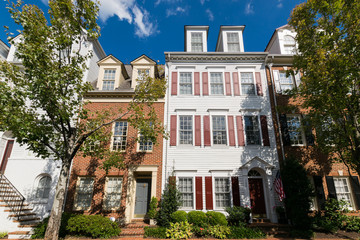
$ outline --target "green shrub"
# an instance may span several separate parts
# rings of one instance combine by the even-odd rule
[[[347,231],[360,232],[360,219],[358,217],[352,216],[347,216],[345,222],[341,228],[342,229]]]
[[[70,218],[68,224],[66,228],[68,232],[72,235],[77,235],[95,238],[107,238],[120,235],[121,230],[116,222],[113,222],[109,219],[105,217],[98,215],[77,215]]]
[[[160,238],[165,239],[166,237],[166,230],[168,230],[164,227],[145,227],[144,230],[144,237],[155,238]]]
[[[177,211],[171,214],[171,218],[172,222],[183,222],[187,220],[187,213],[184,211]]]
[[[181,194],[176,187],[176,182],[172,180],[170,181],[169,179],[169,181],[166,185],[162,195],[162,198],[159,204],[159,210],[157,214],[156,219],[157,225],[165,227],[169,227],[171,220],[171,214],[176,211],[177,211],[179,207],[181,204],[180,200]],[[169,178],[172,179],[174,178]]]
[[[158,201],[156,197],[152,197],[152,198],[149,205],[149,209],[147,213],[147,217],[150,219],[154,219],[156,218],[158,203]]]
[[[206,214],[204,212],[200,211],[190,211],[188,214],[188,219],[189,223],[193,224],[194,226],[203,227],[207,227],[208,223]]]
[[[236,226],[240,226],[245,224],[249,222],[250,218],[251,209],[238,206],[233,206],[235,207],[230,207],[226,208],[226,211],[228,214],[227,220],[229,225]]]
[[[35,228],[33,229],[34,233],[31,238],[34,239],[40,239],[44,238],[48,222],[49,218],[45,218],[44,220],[37,224]],[[59,236],[60,238],[64,238],[68,233],[66,229],[67,223],[68,225],[68,220],[75,215],[71,213],[63,213],[62,216],[61,223],[59,231]]]
[[[227,238],[227,237],[230,233],[230,227],[226,226],[216,225],[208,227],[209,233],[212,236],[219,239],[223,239]]]
[[[204,237],[209,237],[210,235],[208,227],[204,227],[194,226],[193,224],[192,229],[192,231],[196,236],[201,238]]]
[[[0,239],[3,239],[7,238],[8,232],[0,232]]]
[[[260,230],[259,229],[255,229],[242,226],[231,226],[230,229],[230,233],[228,236],[228,238],[233,239],[253,239],[266,238],[266,234]]]
[[[183,222],[170,223],[170,227],[166,230],[166,237],[173,239],[187,239],[191,237],[192,235],[192,225],[187,221]]]
[[[212,226],[219,225],[223,226],[227,226],[228,224],[227,220],[226,219],[225,215],[219,212],[212,211],[208,211],[206,214],[208,221],[208,223]]]

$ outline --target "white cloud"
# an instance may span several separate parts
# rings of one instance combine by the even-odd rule
[[[277,8],[282,8],[283,6],[282,0],[278,0]]]
[[[209,20],[212,21],[214,20],[214,16],[211,10],[210,9],[206,9],[206,12],[208,15]]]
[[[149,21],[149,14],[146,10],[142,10],[137,6],[135,5],[132,10],[133,14],[135,15],[134,20],[134,21],[136,28],[135,34],[140,37],[147,37],[158,32],[157,30],[157,26]]]
[[[171,4],[183,1],[181,0],[156,0],[155,5],[159,5],[161,3],[166,3]]]
[[[177,15],[185,12],[186,11],[185,8],[179,7],[175,8],[177,9],[167,9],[166,12],[166,17]]]
[[[48,5],[48,0],[42,0],[40,1],[46,5]]]
[[[205,5],[203,4],[208,0],[200,0],[201,5]]]
[[[254,12],[254,8],[252,4],[252,0],[248,2],[245,7],[245,14],[248,15],[256,13]]]

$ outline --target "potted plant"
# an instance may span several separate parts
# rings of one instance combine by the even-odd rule
[[[157,213],[158,201],[156,197],[152,197],[152,198],[149,205],[149,209],[147,213],[147,217],[148,217],[150,221],[150,225],[155,225],[155,220]]]

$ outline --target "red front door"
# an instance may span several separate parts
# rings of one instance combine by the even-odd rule
[[[266,211],[264,195],[262,179],[260,178],[249,178],[248,180],[249,184],[250,198],[251,206],[253,217],[266,217]]]

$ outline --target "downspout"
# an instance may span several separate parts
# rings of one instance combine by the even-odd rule
[[[169,139],[166,139],[165,150],[165,159],[162,160],[165,160],[164,171],[165,169],[164,173],[165,181],[162,183],[165,183],[167,179],[167,175],[168,159],[168,155]],[[166,109],[165,113],[167,126],[169,126],[169,97],[170,99],[169,86],[170,86],[168,82],[168,84],[166,98]],[[170,73],[169,69],[170,69],[171,64],[169,64],[169,62],[166,62],[167,73],[168,79],[170,75],[169,73]],[[170,53],[168,53],[168,58],[170,62],[170,54]]]
[[[270,73],[270,77],[272,89],[272,91],[274,102],[276,117],[276,118],[278,125],[279,134],[281,149],[282,154],[283,162],[285,162],[285,156],[283,144],[282,133],[280,125],[280,121],[278,112],[277,107],[276,93],[275,91],[273,77],[272,64],[270,63],[266,63],[266,67],[269,69]]]

